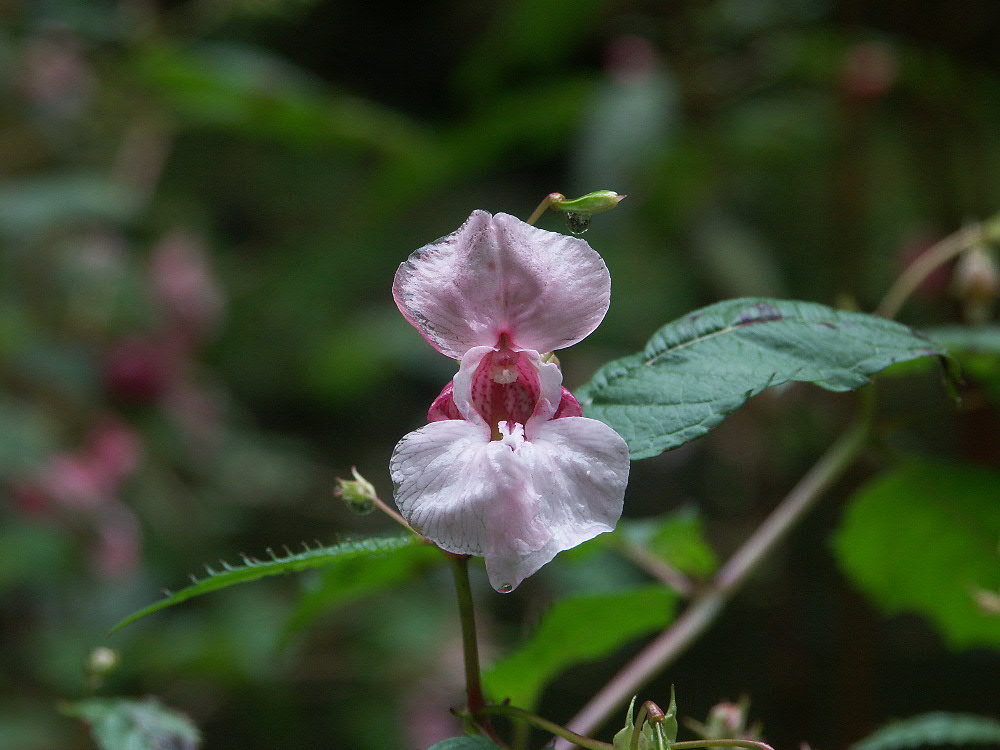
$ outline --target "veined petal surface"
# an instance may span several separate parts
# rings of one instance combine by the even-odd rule
[[[509,591],[563,550],[571,548],[605,531],[612,530],[620,516],[629,467],[627,446],[617,434],[601,422],[581,417],[568,417],[539,425],[532,440],[490,441],[485,425],[457,420],[437,421],[405,436],[395,448],[390,464],[397,506],[413,528],[450,552],[484,556],[491,584],[499,591]]]
[[[440,352],[459,360],[473,346],[496,346],[502,333],[508,334],[516,347],[543,352],[564,348],[584,338],[600,324],[610,304],[610,276],[602,258],[584,240],[532,227],[513,216],[475,211],[457,231],[417,250],[398,268],[393,286],[393,296],[401,312]]]

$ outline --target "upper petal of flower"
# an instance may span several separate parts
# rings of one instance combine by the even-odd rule
[[[398,268],[393,287],[394,298],[403,315],[441,352],[458,360],[473,346],[496,346],[502,333],[507,333],[515,347],[545,352],[569,346],[591,333],[604,317],[610,302],[610,275],[601,257],[582,239],[537,229],[510,215],[475,211],[457,231],[417,250]]]
[[[395,448],[390,464],[397,506],[413,527],[447,551],[484,556],[491,584],[499,591],[509,591],[563,550],[571,548],[603,532],[612,530],[620,516],[629,467],[628,449],[621,437],[605,424],[579,416],[547,421],[537,428],[534,440],[525,440],[516,425],[504,430],[504,440],[489,440],[482,425],[460,420],[437,421],[405,436]]]

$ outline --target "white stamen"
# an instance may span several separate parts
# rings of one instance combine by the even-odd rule
[[[524,441],[524,428],[522,424],[515,422],[503,421],[498,424],[502,444],[510,447],[512,451],[516,451]]]
[[[509,366],[493,366],[491,374],[491,378],[495,383],[502,384],[508,384],[516,381],[518,377],[518,373],[516,367],[508,365]]]

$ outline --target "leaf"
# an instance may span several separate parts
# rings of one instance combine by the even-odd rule
[[[100,750],[163,750],[169,748],[176,750],[193,750],[200,746],[200,735],[198,730],[185,715],[164,707],[153,697],[141,701],[124,699],[90,700],[67,705],[63,709],[64,714],[81,719],[90,725],[93,738]]]
[[[501,748],[490,740],[481,736],[464,736],[462,737],[450,738],[437,743],[427,750],[501,750]]]
[[[901,324],[867,314],[839,311],[814,303],[756,298],[744,298],[717,303],[664,326],[649,340],[644,351],[604,365],[578,395],[587,416],[606,422],[627,441],[633,459],[647,458],[702,436],[762,389],[792,381],[813,383],[834,392],[860,388],[871,376],[894,363],[942,353],[942,348]]]
[[[706,578],[714,572],[718,565],[717,555],[704,538],[700,516],[694,507],[680,509],[657,518],[645,519],[623,519],[612,539],[619,534],[641,545],[682,572],[691,575]]]
[[[965,352],[977,352],[995,354],[1000,354],[1000,325],[966,326],[951,325],[931,328],[926,330],[927,336],[950,350]]]
[[[924,460],[900,466],[864,486],[851,500],[835,538],[835,548],[841,566],[854,583],[888,613],[916,612],[931,620],[952,647],[1000,646],[1000,618],[977,605],[977,593],[1000,589],[1000,473],[978,467]]]
[[[934,712],[920,715],[892,723],[878,730],[868,737],[852,745],[848,750],[897,750],[938,745],[1000,745],[1000,722],[986,717],[942,712]]]
[[[1000,403],[1000,325],[985,325],[983,326],[945,326],[933,328],[926,331],[929,337],[952,352],[961,370],[983,386],[996,402]]]
[[[128,616],[112,628],[113,632],[147,615],[194,597],[241,583],[252,581],[267,576],[289,573],[340,563],[359,558],[388,554],[423,542],[417,536],[401,537],[371,538],[345,542],[331,546],[308,549],[300,553],[289,553],[283,556],[278,556],[271,552],[271,559],[263,561],[243,555],[243,565],[234,566],[222,561],[223,570],[218,571],[206,566],[208,577],[199,580],[195,579],[194,584],[174,593],[169,593],[167,597]]]
[[[420,544],[401,548],[388,555],[376,557],[341,557],[325,569],[318,584],[300,598],[285,628],[287,636],[299,631],[320,615],[361,597],[396,584],[410,577],[420,568],[431,564],[443,562],[444,558],[434,546]]]
[[[0,189],[0,234],[20,237],[43,233],[52,227],[79,221],[109,221],[113,223],[126,222],[134,216],[138,203],[135,195],[124,186],[99,173],[79,172],[53,172],[48,174],[4,181]],[[15,242],[11,250],[18,249]]]
[[[532,636],[518,649],[491,667],[484,675],[484,682],[488,693],[496,700],[509,699],[513,704],[531,709],[545,685],[568,667],[581,662],[595,660],[612,653],[626,642],[666,626],[671,619],[675,598],[673,593],[660,586],[648,586],[620,592],[568,597],[557,602],[546,613]]]
[[[240,132],[258,138],[270,138],[282,143],[324,146],[361,147],[382,154],[405,156],[429,146],[428,137],[403,116],[358,98],[334,94],[316,77],[261,48],[247,45],[204,42],[184,48],[162,45],[146,47],[132,59],[136,74],[165,99],[187,124]]]

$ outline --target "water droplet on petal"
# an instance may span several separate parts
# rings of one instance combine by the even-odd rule
[[[505,593],[503,594],[509,593],[513,591],[513,586],[510,584],[503,584],[497,589],[499,593]]]
[[[581,213],[567,212],[566,217],[567,225],[571,234],[578,235],[585,233],[590,228],[592,215],[588,213]]]

